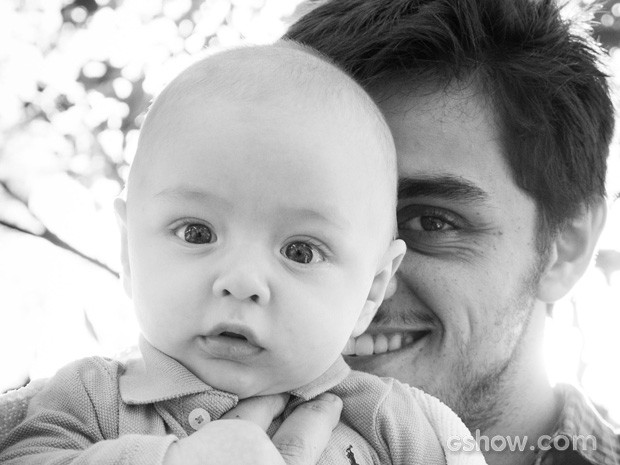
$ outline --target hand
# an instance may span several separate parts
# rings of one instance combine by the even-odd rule
[[[310,401],[306,402],[297,407],[283,423],[273,436],[272,441],[287,465],[312,465],[316,464],[329,441],[333,430],[338,424],[342,408],[342,400],[332,393],[325,393]]]
[[[192,435],[173,444],[164,459],[164,465],[215,465],[238,464],[301,465],[314,465],[318,460],[338,422],[342,406],[341,400],[333,394],[326,393],[297,407],[283,423],[273,437],[273,443],[265,433],[272,420],[283,411],[288,396],[277,395],[245,399],[220,419],[209,423]]]

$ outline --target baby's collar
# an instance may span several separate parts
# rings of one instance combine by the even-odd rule
[[[323,393],[328,391],[340,383],[350,374],[351,370],[342,357],[340,355],[337,360],[320,376],[316,379],[305,385],[293,390],[288,393],[307,401]]]
[[[119,380],[119,392],[124,403],[131,405],[148,404],[210,391],[222,396],[229,396],[237,402],[238,397],[234,394],[217,390],[202,381],[181,364],[153,346],[141,336],[139,346],[143,357],[130,360],[125,364],[125,369]],[[342,357],[338,358],[323,375],[307,384],[288,392],[293,396],[298,397],[305,401],[309,400],[331,389],[345,379],[349,374],[351,370]]]

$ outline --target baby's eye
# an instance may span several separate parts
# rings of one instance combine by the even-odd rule
[[[297,241],[288,244],[281,249],[281,253],[287,258],[293,261],[304,264],[315,263],[323,261],[324,257],[318,247],[307,242]]]
[[[210,227],[204,224],[196,223],[191,223],[180,226],[175,232],[177,236],[189,243],[196,244],[206,244],[214,242],[216,238]]]

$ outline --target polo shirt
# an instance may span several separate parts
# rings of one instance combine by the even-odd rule
[[[236,395],[218,390],[204,383],[183,366],[142,339],[140,345],[142,357],[123,362],[99,357],[92,357],[75,362],[60,370],[29,403],[27,417],[6,438],[0,446],[0,464],[40,463],[55,460],[59,463],[144,464],[161,464],[167,450],[173,442],[186,437],[211,421],[215,421],[239,403]],[[379,464],[481,464],[485,462],[479,453],[452,451],[446,446],[453,437],[463,440],[472,436],[458,417],[437,399],[390,378],[382,378],[351,370],[341,357],[320,377],[307,385],[290,392],[291,399],[284,412],[269,428],[268,433],[273,434],[285,419],[299,404],[329,390],[343,399],[343,410],[341,418],[319,463],[350,465]]]

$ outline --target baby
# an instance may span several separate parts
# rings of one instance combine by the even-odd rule
[[[173,465],[190,434],[222,416],[243,398],[287,392],[292,396],[283,416],[303,402],[329,390],[343,399],[342,419],[320,461],[325,464],[412,463],[484,463],[479,454],[449,452],[449,437],[471,437],[459,419],[436,399],[396,381],[351,371],[340,355],[349,338],[363,334],[384,297],[385,289],[406,250],[403,241],[395,239],[396,168],[393,141],[382,115],[362,89],[344,73],[314,53],[291,43],[234,49],[200,60],[173,80],[156,99],[144,123],[128,183],[126,201],[118,199],[115,206],[122,225],[122,257],[125,290],[133,299],[141,331],[141,358],[124,363],[97,357],[79,361],[62,370],[31,403],[27,419],[8,437],[0,463],[59,461],[66,463],[144,463]]]

